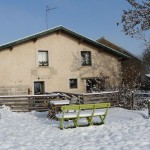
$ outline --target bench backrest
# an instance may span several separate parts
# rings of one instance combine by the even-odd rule
[[[96,104],[87,104],[73,105],[66,105],[61,107],[62,112],[63,111],[76,110],[84,110],[97,109],[101,109],[110,107],[110,103],[98,103]]]

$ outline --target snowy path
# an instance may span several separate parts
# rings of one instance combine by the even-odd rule
[[[140,149],[146,150],[150,150],[150,119],[144,119],[140,113],[117,108],[110,109],[109,114],[107,118],[106,125],[85,127],[70,129],[59,130],[58,127],[59,122],[55,121],[51,121],[46,118],[47,113],[27,112],[29,113],[13,113],[5,108],[6,109],[0,109],[1,118],[0,121],[0,150],[142,150]]]

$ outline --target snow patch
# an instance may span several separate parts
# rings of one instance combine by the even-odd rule
[[[9,111],[11,110],[4,106],[0,111],[1,116],[0,123],[0,150],[32,150],[30,149],[37,150],[53,150],[53,149],[57,150],[61,149],[62,150],[78,150],[76,149],[85,150],[110,150],[114,149],[115,150],[126,149],[139,150],[143,149],[145,150],[149,150],[150,146],[150,119],[143,118],[143,114],[147,114],[147,110],[143,111],[135,111],[127,110],[120,108],[110,108],[106,121],[106,125],[96,126],[80,127],[76,128],[72,128],[61,130],[58,128],[59,124],[59,121],[52,121],[47,118],[47,112],[34,112],[36,111],[22,113],[24,112],[17,113]],[[86,123],[86,120],[80,120],[82,124]],[[64,124],[73,124],[69,121]],[[97,120],[100,118],[95,118],[93,119]]]

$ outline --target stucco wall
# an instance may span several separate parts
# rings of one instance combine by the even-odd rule
[[[122,66],[122,79],[123,84],[132,88],[137,84],[141,82],[140,74],[142,67],[141,63],[142,64],[141,60],[134,55],[129,52],[118,46],[113,43],[112,43],[104,38],[100,38],[98,41],[98,42],[108,46],[127,55],[131,58],[128,58],[128,59],[121,62]]]
[[[28,90],[30,89],[30,94],[34,94],[34,81],[45,81],[45,92],[59,91],[74,92],[80,93],[85,92],[85,78],[104,76],[108,76],[107,82],[107,86],[118,86],[121,82],[121,65],[116,56],[110,54],[105,52],[101,48],[101,50],[91,46],[79,41],[79,40],[69,36],[63,33],[57,33],[53,34],[39,38],[35,41],[31,41],[14,46],[12,50],[10,49],[0,50],[0,58],[1,62],[0,67],[0,95],[5,94],[3,95],[10,94],[28,94]],[[38,67],[38,50],[48,50],[49,60],[49,67],[44,66]],[[84,50],[87,51],[91,51],[92,55],[92,66],[81,66],[81,56],[80,52]],[[78,78],[78,89],[69,89],[69,78]],[[22,93],[19,90],[18,86],[23,89],[24,89]],[[11,86],[14,90],[10,90]],[[9,89],[7,93],[7,88]],[[5,88],[5,90],[1,89]]]

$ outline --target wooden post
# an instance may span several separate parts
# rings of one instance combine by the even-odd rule
[[[134,92],[132,90],[132,96],[131,105],[131,109],[135,108],[134,107]]]
[[[150,99],[148,102],[148,113],[150,119]]]
[[[30,107],[32,107],[31,104],[31,97],[29,95],[28,99],[29,105],[29,111],[31,111]]]
[[[121,100],[121,90],[118,91],[118,93],[117,104],[118,108]]]
[[[85,102],[85,98],[83,93],[82,100],[83,98],[83,105]]]

